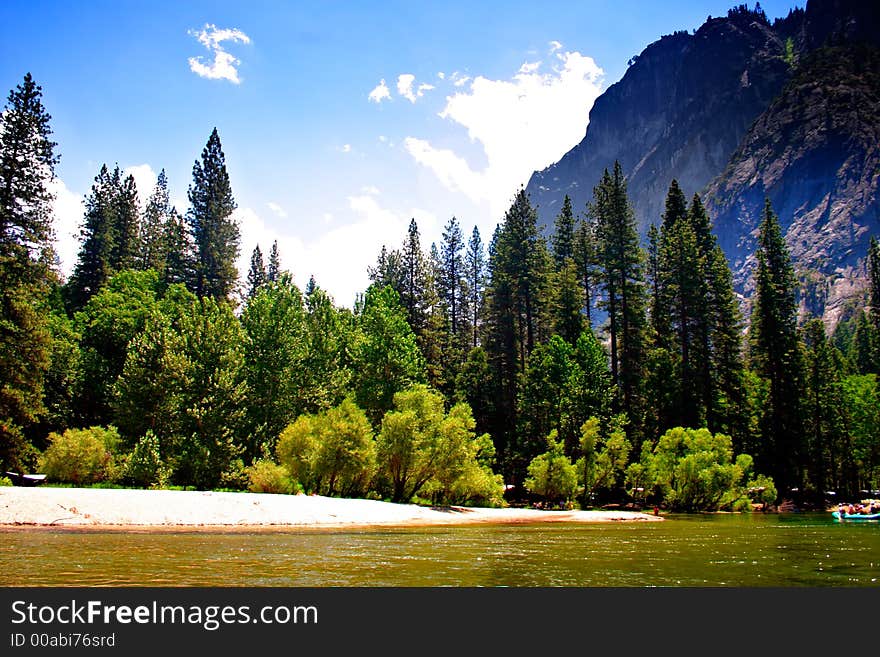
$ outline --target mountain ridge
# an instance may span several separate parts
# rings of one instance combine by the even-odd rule
[[[869,141],[880,133],[880,112],[873,112],[877,79],[874,63],[880,50],[880,5],[849,0],[809,0],[805,9],[798,8],[771,23],[761,9],[739,5],[720,18],[710,18],[692,34],[682,30],[659,38],[634,58],[624,76],[596,99],[583,140],[550,167],[533,174],[526,188],[548,233],[565,194],[583,212],[603,171],[619,160],[627,177],[631,199],[641,234],[661,217],[666,191],[674,178],[687,194],[700,193],[715,220],[716,232],[733,270],[737,291],[749,297],[755,226],[766,194],[775,204],[804,285],[802,311],[823,316],[830,327],[841,317],[847,299],[858,295],[869,234],[880,232],[877,207],[878,176],[870,174],[876,158]],[[818,221],[817,196],[834,195],[837,209],[833,223]],[[823,131],[816,122],[824,116],[832,127]],[[765,181],[751,165],[771,177]],[[872,110],[859,109],[866,102]]]

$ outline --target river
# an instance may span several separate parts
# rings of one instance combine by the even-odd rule
[[[880,587],[880,522],[838,523],[827,514],[722,514],[668,517],[665,523],[491,525],[383,529],[208,532],[185,531],[131,532],[11,528],[0,530],[0,586],[338,586],[361,587],[421,586],[516,587],[737,587]]]

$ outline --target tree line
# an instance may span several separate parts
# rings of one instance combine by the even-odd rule
[[[241,292],[235,266],[240,246],[234,198],[217,129],[194,164],[186,212],[172,208],[164,170],[141,210],[133,178],[103,165],[87,197],[77,264],[66,282],[58,273],[52,250],[50,183],[58,160],[39,86],[28,76],[10,94],[2,117],[0,258],[3,298],[0,415],[0,460],[7,471],[60,467],[90,453],[89,474],[58,474],[73,481],[109,479],[136,484],[292,490],[448,502],[499,503],[502,493],[519,500],[530,494],[555,502],[578,498],[586,505],[607,501],[660,499],[677,508],[730,507],[762,495],[819,499],[830,489],[849,497],[880,484],[880,398],[877,387],[880,340],[880,248],[873,242],[867,259],[871,286],[865,303],[830,337],[819,319],[798,323],[797,282],[778,219],[768,201],[760,228],[749,321],[702,202],[670,183],[663,215],[641,243],[619,163],[605,173],[580,213],[566,197],[547,240],[525,191],[519,191],[486,246],[476,227],[467,239],[456,217],[447,222],[440,243],[424,248],[414,219],[398,248],[383,247],[369,273],[370,285],[350,309],[338,307],[313,278],[300,290],[272,244],[267,264],[258,245]]]

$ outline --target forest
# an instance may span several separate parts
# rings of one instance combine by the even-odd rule
[[[868,288],[830,335],[822,321],[799,313],[799,286],[778,217],[767,200],[754,259],[754,293],[746,300],[735,292],[730,268],[699,195],[669,180],[664,212],[643,240],[638,232],[620,165],[611,161],[584,208],[574,208],[567,197],[546,239],[526,191],[520,189],[486,244],[476,227],[468,236],[455,216],[446,223],[440,244],[423,245],[414,219],[399,245],[384,246],[369,271],[370,284],[351,309],[339,307],[314,277],[300,288],[282,262],[277,243],[254,251],[246,281],[238,281],[239,230],[232,216],[236,205],[219,135],[215,128],[193,167],[185,211],[172,207],[164,171],[141,209],[133,177],[102,165],[86,198],[78,260],[65,281],[54,253],[51,183],[59,157],[40,88],[29,74],[9,94],[0,121],[0,471],[40,472],[67,484],[299,492],[440,504],[660,504],[675,510],[743,509],[790,500],[806,505],[853,498],[880,488],[880,245],[873,239],[866,260]]]

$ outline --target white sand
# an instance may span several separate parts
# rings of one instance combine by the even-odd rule
[[[649,514],[624,511],[548,511],[525,509],[501,509],[458,507],[433,508],[368,500],[331,498],[318,496],[157,490],[95,489],[28,487],[0,487],[0,525],[13,526],[172,528],[207,528],[383,526],[461,524],[482,522],[487,523],[653,521],[663,519]]]

